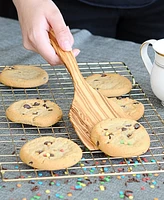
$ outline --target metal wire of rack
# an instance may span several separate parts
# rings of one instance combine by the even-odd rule
[[[98,150],[90,151],[85,147],[76,134],[68,117],[69,110],[73,99],[74,89],[70,75],[64,66],[59,66],[53,67],[47,64],[36,65],[48,71],[49,79],[48,83],[39,87],[26,89],[8,87],[0,84],[0,172],[3,181],[22,181],[29,180],[73,178],[79,177],[104,176],[134,174],[159,173],[164,171],[164,125],[163,121],[150,101],[146,96],[139,84],[135,82],[135,79],[127,66],[121,62],[99,62],[97,63],[78,63],[81,73],[85,78],[93,73],[118,73],[125,76],[131,80],[133,87],[129,94],[125,95],[139,101],[144,104],[145,109],[144,116],[139,121],[146,129],[150,136],[151,141],[151,145],[148,151],[143,155],[126,159],[117,157],[110,157]],[[43,136],[47,136],[47,135],[51,136],[68,138],[77,143],[83,149],[83,157],[80,162],[73,166],[66,169],[54,171],[43,171],[40,173],[41,170],[31,168],[22,162],[19,157],[19,151],[23,144],[32,139]],[[22,124],[14,123],[8,120],[5,114],[6,108],[12,103],[19,100],[34,98],[48,99],[54,101],[62,108],[63,114],[63,118],[56,124],[50,127],[43,128]],[[0,66],[1,71],[6,66]]]

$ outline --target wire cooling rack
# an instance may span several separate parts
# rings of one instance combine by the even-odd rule
[[[53,67],[46,64],[38,65],[39,66],[47,71],[49,75],[49,79],[48,83],[42,86],[30,89],[11,88],[0,84],[0,172],[3,181],[18,181],[31,180],[50,179],[71,178],[80,177],[103,176],[134,174],[157,173],[164,172],[164,125],[163,121],[152,104],[146,96],[139,84],[135,82],[135,79],[126,65],[121,62],[101,62],[97,63],[79,63],[80,71],[85,78],[93,73],[118,73],[125,76],[131,80],[133,87],[130,93],[126,95],[143,103],[145,108],[145,112],[143,117],[139,121],[146,129],[150,136],[151,140],[151,145],[149,150],[143,155],[126,159],[107,156],[99,150],[91,151],[88,150],[79,139],[70,122],[68,116],[69,110],[72,102],[74,90],[71,77],[64,66],[59,66]],[[63,170],[53,171],[43,171],[32,168],[21,162],[19,155],[20,148],[29,140],[42,136],[47,136],[47,135],[51,136],[68,138],[77,143],[83,149],[83,156],[80,162],[73,166]],[[63,119],[56,124],[48,128],[41,128],[33,126],[14,123],[7,119],[5,113],[6,108],[12,103],[20,99],[37,98],[48,99],[54,101],[62,108],[63,114]],[[0,66],[0,71],[2,71],[5,66]]]

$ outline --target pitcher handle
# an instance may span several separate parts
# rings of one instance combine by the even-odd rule
[[[146,67],[149,74],[151,74],[151,71],[153,67],[152,61],[150,59],[148,53],[148,47],[149,45],[153,45],[157,40],[153,39],[152,39],[145,41],[141,46],[140,50],[141,56],[141,57]]]

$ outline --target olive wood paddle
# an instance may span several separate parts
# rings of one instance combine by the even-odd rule
[[[128,118],[121,108],[114,102],[102,95],[94,89],[86,82],[81,73],[78,67],[77,61],[71,51],[63,51],[59,46],[55,38],[55,34],[52,30],[49,32],[49,36],[51,43],[57,54],[63,62],[66,67],[68,70],[72,78],[74,86],[74,96],[71,107],[69,113],[69,117],[72,124],[75,130],[79,137],[86,147],[90,150],[94,150],[98,149],[96,145],[94,145],[90,138],[90,133],[92,129],[96,124],[104,119],[109,118],[115,118],[117,117]]]

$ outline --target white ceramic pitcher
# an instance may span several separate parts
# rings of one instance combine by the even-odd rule
[[[152,39],[144,42],[141,46],[141,56],[144,63],[150,75],[150,81],[152,90],[156,97],[161,100],[163,107],[164,105],[164,39],[157,40],[153,39]],[[151,45],[154,50],[155,54],[155,58],[153,64],[149,57],[148,52],[148,46]]]

